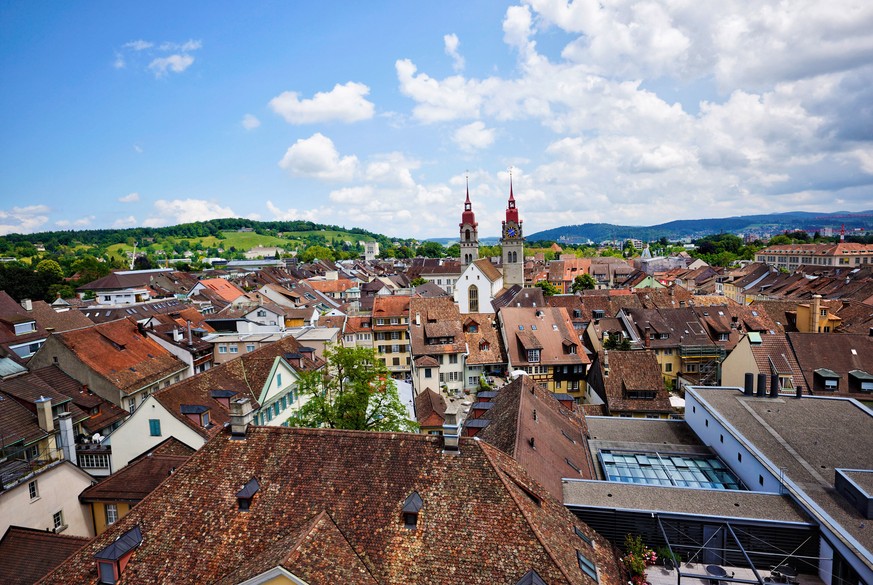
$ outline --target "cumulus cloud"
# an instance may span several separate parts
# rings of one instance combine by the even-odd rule
[[[454,71],[462,71],[465,66],[465,61],[463,56],[457,51],[460,43],[459,39],[456,34],[452,33],[444,35],[443,39],[444,41],[445,53],[452,58]]]
[[[113,66],[117,69],[125,69],[129,60],[139,67],[143,65],[143,58],[147,61],[145,68],[150,71],[158,78],[164,77],[171,73],[181,73],[188,69],[195,61],[194,57],[191,53],[202,48],[202,41],[191,39],[181,43],[167,41],[159,44],[141,39],[126,42],[116,52]]]
[[[279,166],[295,175],[329,181],[348,181],[354,178],[358,168],[358,158],[353,155],[341,157],[336,149],[332,140],[321,133],[317,133],[306,139],[299,139],[288,149],[280,162]]]
[[[21,207],[16,207],[6,210],[0,209],[0,235],[4,235],[12,233],[29,233],[35,231],[44,225],[48,220],[48,215],[51,211],[48,206],[39,204]]]
[[[271,215],[271,218],[276,221],[292,221],[294,220],[319,221],[318,212],[314,209],[303,209],[291,208],[283,210],[276,205],[270,200],[266,200],[266,206]]]
[[[330,92],[319,92],[309,99],[300,99],[298,92],[287,91],[272,99],[269,103],[270,108],[291,124],[306,124],[332,121],[353,122],[370,119],[374,116],[375,106],[364,97],[370,93],[370,88],[364,84],[350,81],[343,85],[337,83]]]
[[[147,227],[156,227],[221,218],[239,217],[231,208],[221,206],[218,202],[201,199],[190,199],[159,200],[155,201],[152,215],[142,223]]]
[[[494,129],[486,128],[484,122],[477,121],[461,127],[456,130],[453,135],[453,141],[463,150],[471,152],[489,147],[494,143],[495,137],[495,133]]]
[[[114,221],[112,225],[114,228],[118,228],[133,227],[138,225],[136,217],[132,215],[120,218],[119,218]]]
[[[165,57],[157,58],[151,61],[148,68],[153,71],[156,77],[163,77],[169,72],[180,73],[186,70],[194,62],[194,58],[190,55],[186,54],[175,54]]]
[[[252,130],[259,127],[261,124],[260,120],[252,114],[245,114],[240,124],[247,130]]]
[[[64,219],[56,221],[55,224],[59,227],[65,228],[69,227],[80,228],[88,226],[92,223],[95,218],[93,215],[80,218],[74,220],[70,220]]]
[[[129,203],[136,202],[140,200],[140,194],[137,192],[132,192],[128,194],[120,197],[119,196],[118,201],[124,203]]]

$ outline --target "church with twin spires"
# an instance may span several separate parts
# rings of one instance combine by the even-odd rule
[[[502,225],[500,243],[502,247],[502,272],[492,265],[488,259],[479,260],[479,249],[478,226],[472,207],[468,186],[460,225],[460,247],[461,275],[456,283],[454,296],[462,314],[482,312],[491,312],[490,302],[504,287],[508,288],[514,285],[524,286],[524,240],[522,226],[514,196],[512,183],[510,178],[510,194]]]

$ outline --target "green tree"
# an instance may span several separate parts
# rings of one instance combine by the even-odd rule
[[[609,336],[603,344],[603,348],[607,350],[629,351],[631,348],[630,340],[620,335],[614,334]]]
[[[421,277],[417,277],[413,279],[412,278],[411,283],[410,283],[412,287],[416,287],[424,284],[428,281],[427,280]]]
[[[446,254],[446,250],[439,242],[427,241],[421,244],[416,251],[418,256],[430,258],[443,258]]]
[[[541,288],[545,297],[549,297],[560,293],[559,289],[556,286],[549,282],[544,280],[541,280],[535,284],[535,286]]]
[[[63,270],[58,262],[49,258],[38,263],[36,267],[36,272],[41,276],[48,279],[61,280],[64,276]]]
[[[585,290],[591,290],[596,289],[597,283],[593,276],[587,273],[583,274],[577,275],[571,285],[571,292],[575,294]]]
[[[319,245],[313,245],[306,248],[300,256],[301,262],[311,262],[316,259],[331,261],[336,259],[333,251],[325,246]]]
[[[384,363],[378,358],[373,348],[349,348],[338,346],[325,348],[324,355],[328,365],[321,370],[302,373],[298,385],[300,393],[308,398],[304,405],[288,421],[292,426],[384,431],[417,431],[417,424],[409,420],[406,409],[400,400],[396,385]]]

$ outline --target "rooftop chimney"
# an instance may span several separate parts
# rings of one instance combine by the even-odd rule
[[[770,398],[778,398],[780,390],[779,375],[773,372],[770,377]]]
[[[752,396],[754,393],[754,373],[746,372],[744,379],[744,396]]]
[[[253,418],[253,414],[251,402],[248,398],[244,397],[230,401],[230,421],[231,435],[233,439],[245,439],[247,428],[252,422]]]
[[[181,330],[180,332],[178,328],[174,327],[173,332],[173,341],[177,343],[181,341],[182,337]]]
[[[20,303],[23,308],[28,311],[32,311],[32,303],[31,299],[25,298],[26,299],[22,299]]]
[[[187,345],[192,348],[193,344],[192,334],[191,321],[187,320],[187,336],[188,338]]]
[[[457,421],[457,407],[453,405],[445,410],[443,429],[443,453],[448,454],[455,455],[459,454],[459,429]]]
[[[651,344],[651,328],[648,324],[644,330],[644,345],[646,349],[649,349]]]
[[[52,400],[48,397],[41,396],[35,402],[37,410],[38,422],[40,428],[47,432],[52,433],[54,430],[54,426],[52,410]]]
[[[60,431],[60,440],[65,459],[77,466],[77,457],[73,429],[72,418],[70,412],[63,412],[58,415]]]
[[[757,377],[757,397],[766,397],[767,374],[765,373],[759,373]]]

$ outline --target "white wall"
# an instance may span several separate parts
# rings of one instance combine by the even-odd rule
[[[68,526],[62,533],[66,535],[89,537],[94,537],[89,507],[79,503],[78,495],[95,481],[86,473],[70,463],[65,461],[49,468],[15,487],[0,494],[0,535],[4,534],[10,525],[14,525],[41,530],[54,527],[52,515],[59,511],[63,511],[64,522]],[[35,478],[37,482],[39,496],[31,501],[28,485]]]
[[[113,473],[129,463],[134,458],[172,436],[194,449],[199,449],[205,442],[204,438],[172,414],[152,396],[149,396],[123,424],[109,435],[106,440],[112,448],[111,462]],[[151,436],[149,419],[157,419],[161,421],[161,436]]]

